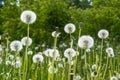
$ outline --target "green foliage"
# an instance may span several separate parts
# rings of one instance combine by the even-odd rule
[[[27,26],[27,25],[21,22],[20,17],[21,12],[25,10],[31,10],[35,12],[37,16],[37,19],[35,23],[31,25],[30,26],[30,37],[33,38],[33,41],[38,44],[38,43],[42,43],[46,42],[50,45],[53,40],[53,39],[51,36],[52,31],[56,30],[56,27],[58,27],[57,31],[61,32],[60,38],[59,38],[58,42],[61,42],[62,40],[66,41],[69,36],[64,32],[64,28],[65,24],[70,23],[70,22],[75,24],[78,31],[79,22],[83,22],[82,30],[82,34],[87,34],[98,37],[97,36],[97,34],[98,30],[103,29],[103,28],[109,30],[110,34],[111,39],[112,38],[117,36],[120,35],[120,27],[119,29],[120,21],[120,12],[118,4],[120,1],[118,0],[107,0],[103,1],[99,0],[93,2],[93,6],[94,7],[85,9],[77,8],[75,7],[77,6],[70,6],[70,4],[64,1],[58,0],[39,0],[41,1],[35,0],[31,0],[29,1],[25,0],[20,2],[20,6],[16,6],[16,2],[14,1],[11,2],[7,1],[6,0],[6,5],[0,9],[0,34],[10,33],[8,34],[11,36],[11,40],[17,39],[21,39],[24,36],[26,36]],[[76,32],[75,33],[75,38],[77,38],[78,32]]]

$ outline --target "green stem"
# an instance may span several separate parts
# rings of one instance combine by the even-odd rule
[[[108,61],[109,57],[107,57],[107,62],[105,70],[103,74],[103,76],[102,80],[104,80],[106,73],[108,66]]]
[[[78,51],[78,46],[77,44],[76,53],[75,62],[74,67],[74,71],[73,69],[74,76],[75,76],[77,63]],[[81,27],[79,30],[78,40],[81,34]]]
[[[100,58],[100,68],[102,65],[102,56],[103,44],[103,40],[102,38],[101,47]]]
[[[52,68],[52,74],[51,78],[53,79],[50,80],[54,80],[54,66],[56,53],[56,47],[57,41],[57,37],[55,37],[54,40],[54,51],[52,61],[52,66],[53,70]]]
[[[24,64],[23,68],[24,66],[23,71],[23,80],[26,80],[27,74],[28,61],[28,55],[27,57],[28,49],[28,45],[29,33],[29,25],[28,23],[27,33],[27,37],[26,46],[24,59]]]

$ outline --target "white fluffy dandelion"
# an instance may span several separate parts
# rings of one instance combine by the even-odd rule
[[[22,64],[21,64],[20,60],[19,60],[15,62],[14,67],[16,68],[20,68]]]
[[[113,48],[110,47],[106,49],[106,53],[107,53],[109,57],[114,57],[114,53]]]
[[[21,51],[23,49],[22,44],[20,41],[16,40],[14,42],[13,40],[10,44],[10,49],[13,51]]]
[[[104,39],[108,38],[109,34],[109,32],[107,30],[103,29],[101,29],[98,33],[98,37],[102,39]]]
[[[65,25],[64,30],[66,33],[74,33],[76,29],[75,25],[71,23],[69,23]]]
[[[95,64],[93,64],[92,67],[93,70],[97,69],[97,65]]]
[[[64,52],[64,56],[69,59],[71,59],[71,58],[76,56],[76,51],[74,49],[70,48],[66,49]]]
[[[61,33],[54,31],[52,33],[52,37],[59,37],[59,36]]]
[[[48,49],[43,52],[43,53],[46,57],[50,57],[50,53],[52,49]]]
[[[58,52],[57,48],[55,52],[53,48],[52,51],[51,49],[49,56],[50,54],[50,57],[55,57],[55,59],[58,57],[60,57],[59,50]],[[55,55],[56,56],[54,56],[54,55]]]
[[[28,55],[32,55],[33,53],[33,51],[28,51]]]
[[[33,57],[33,61],[34,63],[38,63],[43,62],[43,58],[44,59],[42,55],[38,54],[35,54]]]
[[[93,47],[94,43],[94,41],[92,37],[87,35],[83,35],[85,36],[81,36],[78,41],[78,46],[83,49],[88,49],[92,47]]]
[[[23,37],[21,40],[21,43],[24,45],[22,46],[26,46],[27,44],[27,37]],[[30,46],[32,44],[32,40],[29,36],[28,41],[28,46]]]
[[[91,73],[91,77],[95,77],[98,76],[98,73],[95,71]]]
[[[22,12],[20,17],[22,22],[23,22],[27,24],[31,24],[35,22],[36,20],[36,14],[32,11],[28,10],[26,10]]]
[[[109,79],[112,80],[118,80],[118,78],[114,76],[113,76]]]

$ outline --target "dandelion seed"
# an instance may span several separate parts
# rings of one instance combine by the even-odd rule
[[[86,51],[88,54],[91,50],[90,49],[86,49]]]
[[[21,62],[20,61],[16,61],[14,65],[16,69],[17,68],[20,68],[21,66]]]
[[[14,42],[13,40],[10,44],[10,49],[13,51],[21,51],[23,49],[22,44],[20,41],[16,40]]]
[[[106,49],[106,53],[108,54],[108,57],[114,57],[114,52],[112,48],[110,47]]]
[[[61,33],[54,31],[52,33],[52,37],[59,37],[59,36]]]
[[[43,58],[44,59],[42,55],[37,54],[33,56],[33,61],[34,63],[38,63],[43,62]]]
[[[91,73],[91,76],[94,77],[98,76],[98,73],[95,71]]]
[[[79,75],[75,75],[73,79],[74,80],[81,80],[81,76]]]
[[[50,53],[52,49],[48,49],[44,51],[43,54],[48,57],[50,57]]]
[[[118,80],[117,77],[113,76],[109,79],[112,80]]]
[[[93,47],[94,43],[94,41],[92,37],[90,36],[84,35],[86,36],[81,36],[78,41],[78,46],[83,49],[88,49],[92,47]]]
[[[21,43],[24,45],[22,46],[26,46],[27,44],[27,37],[23,37],[21,40]],[[32,44],[32,40],[29,36],[28,41],[28,46],[30,46]]]
[[[28,10],[26,10],[22,12],[20,17],[22,22],[23,22],[27,24],[31,24],[35,22],[36,20],[36,14],[32,11]]]
[[[32,55],[33,53],[33,51],[28,51],[28,55]]]
[[[6,63],[6,65],[11,65],[11,61],[7,60]]]
[[[57,57],[60,57],[59,50],[58,52],[57,48],[55,52],[53,48],[50,52],[50,57],[53,57],[54,56],[56,60]],[[53,55],[55,54],[55,56]]]
[[[75,25],[71,23],[69,23],[65,25],[64,30],[66,33],[74,33],[76,29]]]
[[[11,60],[15,59],[13,58],[15,57],[11,54],[9,54],[8,58]]]
[[[96,64],[93,64],[92,67],[93,70],[97,69],[97,68]]]
[[[109,32],[107,30],[103,29],[101,29],[98,33],[98,37],[102,39],[104,39],[108,38],[109,34]]]
[[[76,56],[76,51],[74,49],[70,48],[66,49],[64,52],[64,56],[69,59],[70,59]]]

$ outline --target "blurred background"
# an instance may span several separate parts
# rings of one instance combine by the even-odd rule
[[[109,40],[111,42],[116,41],[114,42],[119,42],[120,40],[120,8],[119,3],[120,5],[120,0],[0,0],[0,36],[1,34],[3,39],[6,34],[8,34],[10,37],[10,41],[15,40],[19,40],[27,34],[27,25],[22,22],[21,23],[20,16],[23,10],[31,10],[35,12],[37,16],[37,18],[36,22],[30,25],[30,36],[33,40],[34,44],[42,44],[44,43],[48,45],[52,45],[53,43],[53,38],[51,35],[52,32],[56,30],[62,33],[58,39],[58,44],[66,41],[67,42],[69,38],[69,34],[66,34],[64,31],[64,26],[68,23],[72,23],[76,25],[76,32],[72,34],[74,36],[74,40],[77,41],[77,39],[79,28],[79,23],[81,22],[83,23],[81,29],[82,27],[82,35],[90,35],[94,37],[94,38],[98,38],[97,35],[98,31],[101,29],[107,29],[109,32],[110,33]]]

